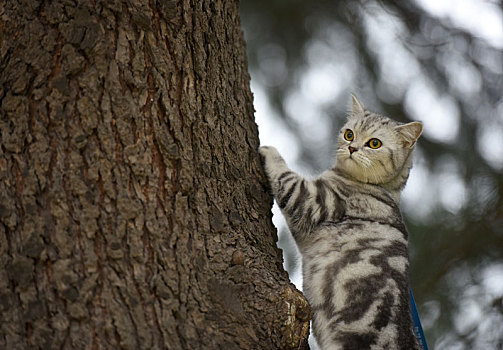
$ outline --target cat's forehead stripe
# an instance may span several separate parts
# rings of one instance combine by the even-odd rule
[[[364,118],[359,118],[358,122],[356,123],[355,128],[360,131],[366,131],[372,133],[389,124],[390,124],[390,119],[373,113],[366,110]]]

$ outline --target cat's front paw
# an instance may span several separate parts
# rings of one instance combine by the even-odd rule
[[[281,175],[285,171],[289,170],[284,160],[280,154],[277,149],[271,146],[263,146],[259,148],[259,152],[262,157],[265,171],[273,189],[274,194],[276,182],[277,177]]]
[[[262,146],[259,148],[259,152],[263,158],[266,163],[269,160],[273,161],[282,160],[281,156],[275,147],[269,146]]]

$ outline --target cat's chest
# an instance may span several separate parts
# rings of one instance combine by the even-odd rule
[[[396,204],[390,197],[380,193],[370,193],[354,192],[345,198],[344,204],[345,208],[344,212],[346,217],[363,218],[361,219],[380,221],[385,220],[391,217],[395,217],[399,212]]]

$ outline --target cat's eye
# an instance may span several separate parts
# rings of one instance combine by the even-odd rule
[[[366,145],[372,149],[377,149],[382,146],[382,142],[380,140],[376,138],[373,138],[369,140]]]
[[[354,134],[352,130],[348,129],[347,129],[344,134],[344,138],[348,141],[352,141],[354,138]]]

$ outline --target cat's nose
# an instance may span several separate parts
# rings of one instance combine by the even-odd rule
[[[357,149],[351,146],[347,147],[349,148],[350,154],[352,154],[357,151]]]

